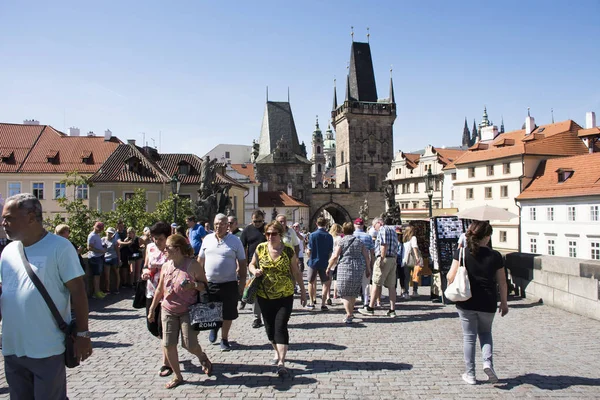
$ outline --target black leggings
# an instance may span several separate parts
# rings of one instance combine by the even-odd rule
[[[259,304],[265,328],[269,341],[274,344],[289,345],[289,340],[288,323],[293,307],[293,295],[277,299],[267,299],[257,296],[257,300]]]

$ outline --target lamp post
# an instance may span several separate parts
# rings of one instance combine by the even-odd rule
[[[173,199],[174,207],[173,211],[174,219],[174,223],[177,223],[177,208],[178,196],[180,189],[181,183],[178,177],[177,173],[175,173],[172,178],[170,182],[171,186],[171,190],[173,195]]]
[[[432,204],[433,190],[435,178],[432,173],[431,171],[431,167],[430,166],[424,179],[426,192],[429,198],[429,216],[431,219],[432,215]]]

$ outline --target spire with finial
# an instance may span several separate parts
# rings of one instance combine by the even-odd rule
[[[551,108],[551,112],[552,122],[554,125],[554,119],[553,108]]]
[[[528,112],[528,117],[530,117],[530,107],[527,108]]]
[[[316,115],[316,130],[317,130],[321,129],[319,127],[318,115]]]
[[[484,106],[484,110],[483,114],[482,121],[479,126],[482,127],[486,127],[491,125],[490,121],[489,121],[487,112],[487,108],[488,107]]]
[[[463,129],[462,146],[466,148],[469,147],[470,147],[471,141],[471,135],[468,126],[467,122],[467,118],[465,117],[464,127]]]
[[[333,109],[331,110],[335,111],[338,107],[337,102],[337,93],[336,84],[336,80],[334,77],[334,88],[333,105]]]
[[[369,43],[370,39],[370,29],[371,28],[367,27],[367,43]]]
[[[500,134],[505,133],[504,123],[503,120],[503,116],[501,116],[501,123],[500,132],[499,132]]]
[[[392,75],[393,69],[391,65],[390,67],[390,87],[389,102],[393,104],[394,102],[395,104],[395,98],[393,84],[393,80]]]
[[[354,34],[354,28],[355,27],[351,26],[351,34],[352,42],[354,42],[353,38]]]

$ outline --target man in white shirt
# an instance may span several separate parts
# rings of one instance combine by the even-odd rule
[[[0,261],[2,328],[2,352],[4,356],[5,373],[11,399],[49,399],[64,400],[67,395],[65,360],[65,335],[59,328],[48,306],[27,273],[24,265],[27,261],[46,289],[66,324],[71,322],[71,297],[78,328],[75,339],[75,349],[78,360],[85,360],[93,353],[88,326],[88,305],[82,270],[74,247],[67,239],[47,232],[43,227],[42,208],[38,199],[31,194],[23,193],[8,198],[3,208],[2,225],[9,239],[14,240],[3,250]],[[27,260],[22,259],[21,248],[24,253]]]

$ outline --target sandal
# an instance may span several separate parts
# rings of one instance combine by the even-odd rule
[[[159,376],[164,377],[166,377],[172,374],[173,372],[172,368],[168,366],[164,365],[160,368],[159,372]]]
[[[289,372],[285,366],[283,365],[279,365],[277,369],[277,374],[280,378],[284,378],[288,376],[289,376]]]
[[[165,385],[166,390],[167,389],[171,389],[175,388],[180,385],[186,382],[185,381],[185,380],[174,377],[170,382]]]
[[[202,367],[203,372],[208,376],[211,376],[213,371],[213,366],[209,359],[207,358],[203,359],[205,360],[200,360],[200,363]]]

